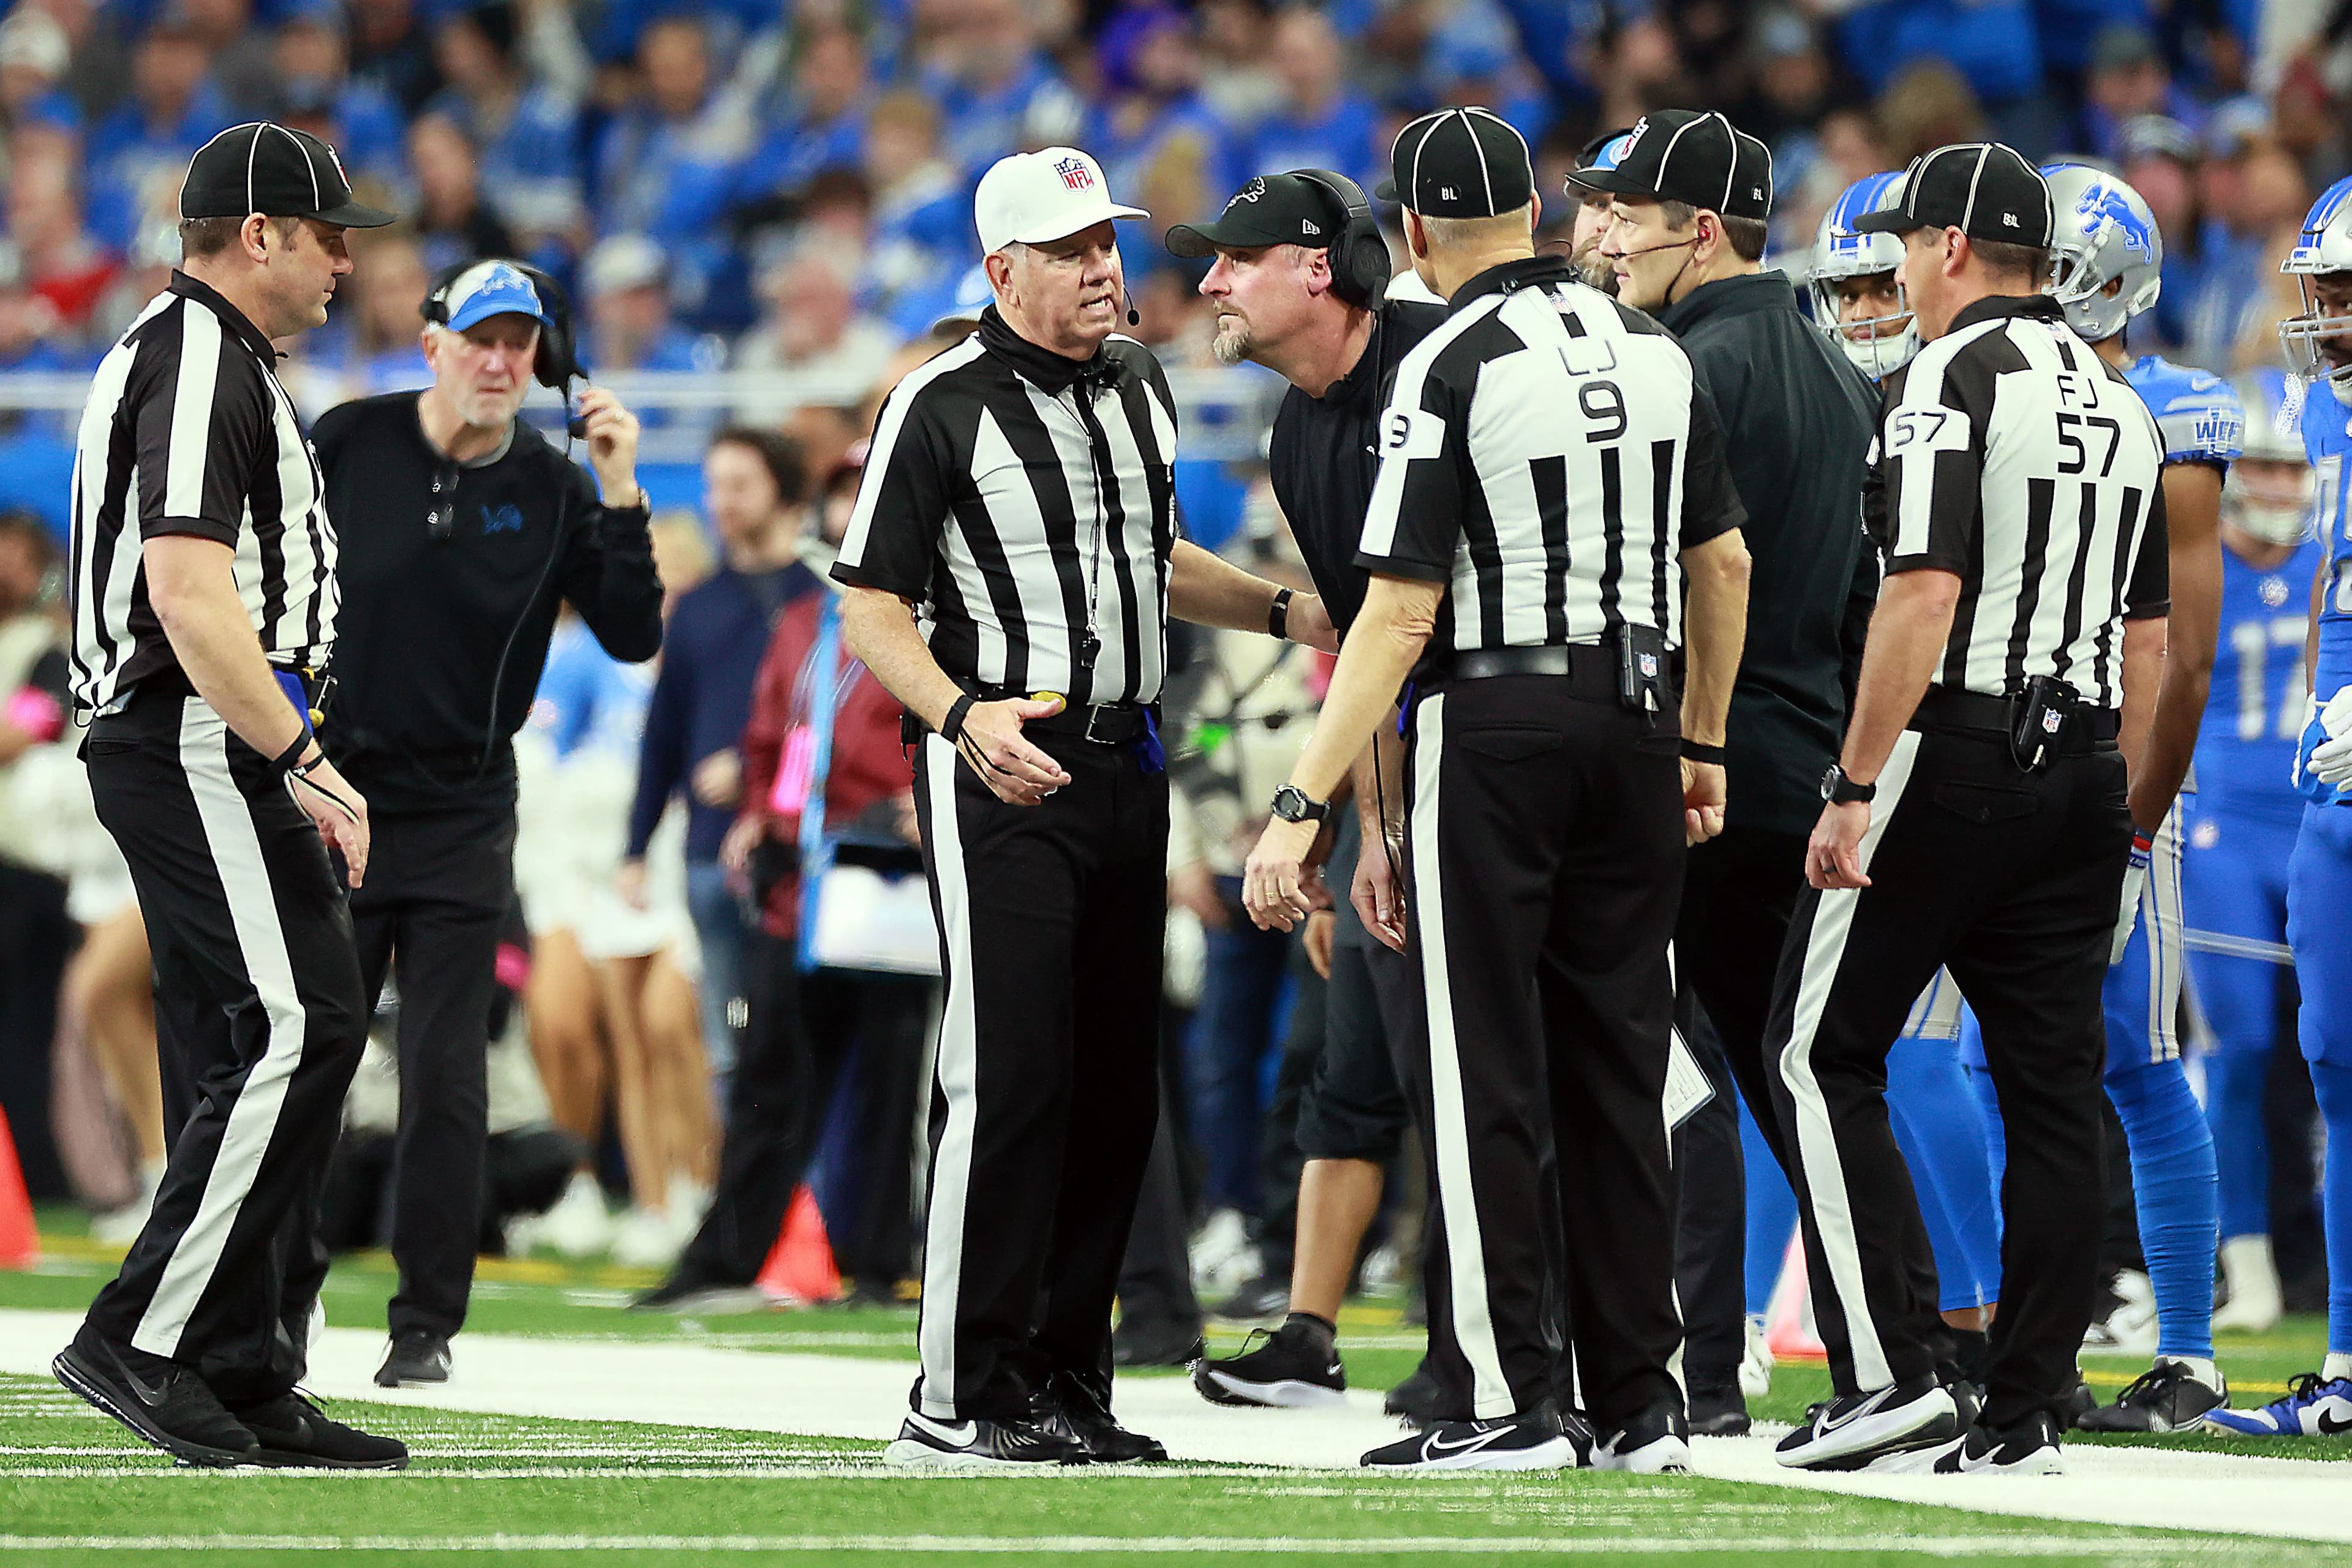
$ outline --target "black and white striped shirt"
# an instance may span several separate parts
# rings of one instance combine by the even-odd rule
[[[146,539],[178,534],[213,540],[232,549],[234,583],[267,657],[279,666],[320,668],[331,647],[337,607],[336,537],[322,503],[320,471],[291,401],[275,374],[276,353],[258,330],[212,288],[177,271],[100,363],[80,422],[73,477],[71,547],[72,680],[77,703],[102,712],[127,696],[134,683],[178,665],[149,599],[142,548]]]
[[[1875,460],[1864,494],[1865,519],[1887,556],[1888,574],[1935,568],[1958,574],[1962,585],[1937,685],[1994,696],[2015,694],[2035,675],[2067,680],[2090,702],[2111,710],[2122,705],[2121,622],[2168,612],[2168,558],[2160,474],[2165,446],[2141,397],[2066,326],[2054,300],[2040,296],[1985,298],[1957,313],[1949,329],[1889,379]]]
[[[1597,643],[1626,623],[1658,628],[1671,647],[1682,641],[1682,551],[1741,525],[1745,516],[1724,460],[1720,432],[1682,347],[1651,320],[1580,284],[1567,260],[1543,256],[1487,269],[1454,294],[1448,319],[1402,360],[1381,431],[1382,455],[1357,563],[1375,574],[1449,584],[1430,647],[1435,652]]]
[[[908,375],[884,404],[834,576],[844,583],[891,592],[918,605],[930,650],[945,672],[969,688],[1008,692],[1060,691],[1075,705],[1156,700],[1165,674],[1167,562],[1176,538],[1172,468],[1176,435],[1175,405],[1158,362],[1139,342],[1116,335],[1084,365],[1021,340],[990,307],[977,333]]]

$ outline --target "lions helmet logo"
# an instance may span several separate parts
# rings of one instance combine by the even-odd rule
[[[2129,202],[2105,178],[2091,183],[2076,205],[2076,216],[2094,237],[2105,227],[2113,226],[2121,237],[2126,248],[2146,260],[2153,261],[2155,238],[2150,226],[2133,211]]]

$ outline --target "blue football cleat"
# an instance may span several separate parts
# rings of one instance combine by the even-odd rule
[[[2317,1373],[2300,1374],[2290,1381],[2286,1396],[2255,1410],[2214,1409],[2202,1415],[2202,1425],[2216,1431],[2249,1436],[2334,1436],[2352,1432],[2352,1377],[2324,1381]]]

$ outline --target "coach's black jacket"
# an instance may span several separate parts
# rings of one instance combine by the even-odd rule
[[[320,740],[374,810],[429,809],[459,795],[512,793],[511,737],[527,717],[543,667],[561,601],[569,601],[614,658],[640,663],[660,649],[662,590],[653,562],[645,509],[602,506],[588,473],[520,421],[505,453],[479,466],[458,468],[434,451],[420,424],[415,391],[357,400],[327,412],[312,431],[329,512],[339,534],[341,605],[331,670],[337,685]],[[447,505],[446,537],[436,537],[432,517]]]
[[[1878,569],[1861,524],[1860,495],[1880,406],[1878,390],[1799,310],[1794,289],[1785,273],[1767,272],[1706,283],[1656,315],[1680,339],[1714,400],[1736,489],[1748,513],[1743,537],[1753,560],[1746,642],[1727,728],[1728,826],[1807,834],[1821,814],[1820,780],[1839,752]]]

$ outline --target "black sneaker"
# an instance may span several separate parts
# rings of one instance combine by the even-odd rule
[[[1121,1427],[1102,1401],[1082,1381],[1062,1372],[1051,1377],[1045,1390],[1034,1395],[1033,1406],[1037,1423],[1045,1432],[1072,1438],[1082,1446],[1087,1463],[1109,1464],[1166,1461],[1169,1456],[1160,1441]]]
[[[233,1414],[255,1436],[260,1447],[255,1462],[272,1467],[357,1469],[401,1469],[407,1466],[410,1455],[404,1442],[367,1433],[328,1418],[315,1403],[292,1390],[268,1401],[238,1409]]]
[[[884,1463],[897,1468],[954,1470],[1027,1469],[1087,1463],[1089,1457],[1083,1443],[1066,1432],[1050,1432],[1037,1421],[982,1419],[946,1421],[909,1412],[898,1436],[883,1452]]]
[[[387,1388],[435,1384],[448,1382],[452,1367],[448,1337],[427,1331],[410,1330],[394,1336],[383,1363],[373,1376],[376,1385]]]
[[[2065,1473],[2056,1419],[2045,1412],[2039,1412],[2015,1426],[2002,1430],[1976,1425],[1932,1462],[1934,1474],[1996,1473],[2012,1475],[2039,1475]]]
[[[1122,1320],[1113,1330],[1112,1358],[1115,1367],[1183,1367],[1205,1355],[1206,1348],[1198,1323],[1171,1320]]]
[[[1308,1322],[1287,1323],[1269,1333],[1257,1330],[1239,1355],[1225,1359],[1198,1361],[1192,1366],[1192,1380],[1197,1391],[1211,1403],[1230,1405],[1289,1408],[1328,1406],[1345,1403],[1346,1376],[1344,1363],[1323,1332]]]
[[[1672,1401],[1661,1401],[1647,1408],[1601,1440],[1591,1452],[1591,1464],[1597,1468],[1643,1474],[1688,1474],[1692,1466],[1686,1423],[1682,1409]]]
[[[1425,1429],[1441,1420],[1437,1413],[1443,1392],[1425,1359],[1408,1378],[1390,1390],[1383,1401],[1383,1411],[1415,1429]]]
[[[2083,1378],[2078,1368],[2074,1386],[2065,1397],[2060,1415],[2061,1428],[2071,1429],[2081,1425],[2084,1418],[2099,1407],[2098,1396]],[[1981,1396],[1978,1400],[1979,1411],[1973,1412],[1962,1407],[1962,1430],[1976,1422],[1983,1402]]]
[[[1526,1470],[1575,1468],[1580,1457],[1559,1415],[1548,1407],[1507,1417],[1437,1423],[1416,1434],[1363,1454],[1360,1463],[1364,1468],[1391,1470],[1445,1470],[1466,1469]]]
[[[674,1276],[656,1288],[639,1294],[627,1304],[629,1310],[709,1315],[737,1315],[766,1311],[774,1309],[775,1301],[755,1285],[719,1284],[690,1278]]]
[[[1225,1321],[1259,1324],[1278,1321],[1289,1310],[1289,1290],[1287,1282],[1262,1275],[1244,1285],[1224,1301],[1211,1309],[1211,1316]]]
[[[1722,1389],[1693,1390],[1689,1395],[1687,1429],[1691,1436],[1746,1436],[1753,1425],[1741,1390],[1736,1385]]]
[[[1806,1420],[1781,1440],[1774,1452],[1779,1464],[1792,1468],[1835,1470],[1860,1469],[1891,1456],[1948,1444],[1960,1436],[1956,1409],[1949,1393],[1931,1379],[1924,1378],[1857,1394],[1840,1396],[1811,1406]]]
[[[1979,1419],[1984,1402],[1985,1393],[1982,1383],[1964,1380],[1946,1382],[1945,1388],[1953,1400],[1958,1429],[1964,1432]]]
[[[53,1374],[63,1385],[124,1426],[146,1442],[189,1466],[226,1467],[257,1461],[261,1449],[253,1433],[234,1417],[194,1370],[142,1352],[123,1353],[86,1331],[52,1361]]]
[[[2200,1371],[2179,1360],[2162,1360],[2124,1390],[2112,1405],[2097,1407],[2074,1420],[2074,1426],[2085,1431],[2168,1434],[2199,1425],[2205,1413],[2227,1405],[2227,1383],[2216,1368],[2210,1384],[2198,1374]]]

